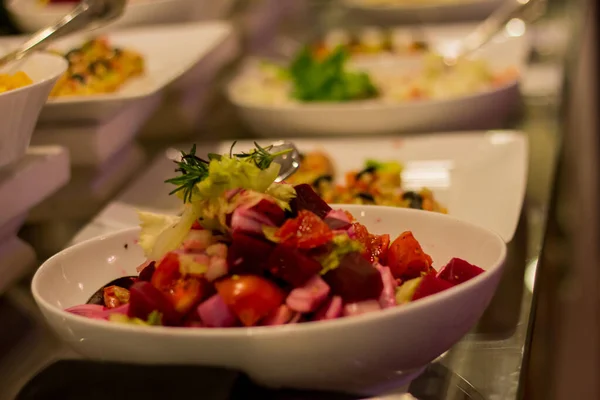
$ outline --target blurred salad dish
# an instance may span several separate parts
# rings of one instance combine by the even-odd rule
[[[372,234],[341,207],[332,208],[307,184],[274,183],[281,167],[274,160],[285,152],[271,153],[271,147],[262,147],[256,144],[256,148],[247,152],[234,153],[233,146],[228,154],[209,154],[206,160],[197,156],[195,147],[176,161],[178,175],[166,181],[176,186],[172,192],[183,200],[185,209],[181,217],[140,212],[141,228],[138,244],[145,252],[147,261],[138,267],[139,276],[119,278],[99,289],[86,304],[69,308],[69,312],[92,318],[118,323],[199,328],[222,328],[268,326],[328,320],[374,312],[412,302],[459,285],[485,271],[457,257],[437,270],[431,257],[426,254],[412,232],[406,230],[395,239],[386,234]]]
[[[336,173],[334,165],[329,155],[322,151],[313,151],[302,154],[302,162],[297,172],[288,179],[289,184],[310,184],[315,192],[328,203],[337,204],[350,204],[379,205],[409,208],[446,213],[447,209],[437,202],[431,190],[424,188],[418,191],[403,190],[401,174],[403,166],[397,162],[383,162],[376,160],[366,160],[364,166],[361,170],[349,171],[344,174],[343,184],[336,183]]]
[[[450,68],[445,65],[441,56],[430,52],[424,53],[420,65],[411,69],[392,67],[375,67],[359,69],[349,63],[350,53],[346,47],[338,46],[335,50],[318,54],[308,47],[302,49],[287,67],[264,61],[248,68],[234,81],[229,92],[237,102],[247,105],[262,106],[285,106],[304,103],[340,103],[361,101],[382,104],[395,104],[413,101],[439,100],[452,99],[492,90],[510,84],[518,78],[518,72],[514,67],[495,72],[484,59],[462,59]]]
[[[59,80],[53,89],[50,96],[55,97],[90,95],[115,92],[132,79],[143,74],[145,69],[144,60],[141,54],[129,49],[112,46],[106,37],[97,37],[87,41],[80,46],[64,53],[56,51],[54,52],[64,56],[70,64],[67,71]]]
[[[345,48],[351,56],[386,54],[404,55],[421,54],[429,50],[429,44],[419,34],[417,30],[409,31],[405,28],[396,29],[390,28],[390,29],[375,27],[365,27],[360,29],[352,30],[337,29],[329,32],[320,40],[319,40],[310,47],[317,57],[323,57],[336,50],[340,46]]]

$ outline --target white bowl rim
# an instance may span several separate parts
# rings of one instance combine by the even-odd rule
[[[72,251],[76,251],[91,247],[97,242],[131,234],[140,231],[139,227],[128,228],[108,234],[89,239],[67,248],[56,254],[44,262],[37,270],[32,280],[31,289],[34,299],[40,307],[60,316],[64,319],[79,324],[83,324],[90,328],[95,327],[117,333],[123,331],[157,336],[192,337],[206,338],[225,337],[244,337],[256,335],[269,336],[296,334],[301,334],[306,331],[317,332],[334,328],[341,329],[351,328],[357,324],[369,323],[375,320],[394,318],[399,315],[420,312],[424,308],[436,302],[442,302],[458,291],[473,287],[488,279],[491,274],[500,273],[506,258],[507,249],[505,241],[495,232],[477,225],[449,215],[427,211],[383,206],[370,206],[334,204],[337,208],[353,206],[358,208],[379,209],[393,213],[420,213],[428,218],[435,218],[451,220],[487,235],[497,241],[500,246],[501,251],[497,260],[482,273],[468,281],[444,291],[401,306],[392,307],[375,312],[346,318],[322,321],[314,321],[290,325],[224,328],[201,328],[150,326],[108,322],[89,318],[68,312],[46,301],[39,293],[38,288],[41,273],[51,265],[53,261]]]
[[[298,111],[321,112],[344,111],[348,112],[367,111],[372,111],[409,110],[420,107],[427,107],[440,106],[480,98],[489,97],[508,90],[518,87],[520,83],[520,75],[516,78],[510,80],[496,87],[486,89],[472,93],[444,99],[422,99],[393,103],[385,103],[379,102],[377,98],[366,100],[356,100],[345,102],[320,102],[273,104],[258,104],[238,99],[234,93],[234,87],[238,84],[237,80],[241,75],[237,75],[227,86],[226,89],[227,97],[231,103],[238,107],[249,109],[267,111]]]
[[[37,81],[25,86],[15,89],[0,93],[0,96],[5,96],[27,90],[33,89],[34,87],[43,85],[61,76],[68,68],[68,64],[64,57],[54,54],[47,52],[43,52],[37,51],[24,58],[24,60],[31,57],[33,62],[34,61],[32,57],[51,58],[58,60],[60,59],[63,66],[61,71],[50,76],[44,79]]]

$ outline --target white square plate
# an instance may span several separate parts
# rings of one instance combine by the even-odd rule
[[[146,64],[146,71],[141,77],[133,79],[127,83],[119,90],[113,93],[84,96],[73,96],[49,99],[40,116],[40,123],[57,121],[84,120],[104,121],[114,115],[133,102],[156,93],[184,74],[199,62],[234,32],[230,23],[215,21],[166,25],[129,29],[107,34],[112,45],[133,49],[142,54]],[[49,48],[65,51],[78,46],[86,39],[93,35],[89,33],[69,36],[54,43]],[[0,40],[0,45],[13,46],[22,39]]]
[[[440,202],[447,206],[449,214],[495,231],[508,243],[512,239],[518,223],[526,187],[528,160],[528,139],[523,133],[511,131],[488,131],[484,132],[420,135],[397,138],[333,139],[299,139],[294,141],[301,151],[321,149],[329,153],[336,166],[338,179],[343,179],[344,172],[361,168],[365,159],[396,160],[404,164],[403,180],[406,188],[430,187]],[[136,208],[156,212],[175,213],[181,208],[179,199],[168,194],[172,187],[163,183],[165,179],[172,177],[175,166],[167,156],[167,151],[150,165],[146,172],[96,218],[96,222],[106,226],[109,231],[138,225]],[[210,152],[228,153],[231,142],[198,143],[198,155]],[[236,151],[246,150],[254,146],[251,141],[239,141],[235,147]],[[260,139],[260,144],[267,144],[274,141]]]

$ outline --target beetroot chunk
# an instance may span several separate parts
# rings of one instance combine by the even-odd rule
[[[309,184],[300,184],[295,186],[296,196],[290,203],[291,208],[294,214],[301,210],[307,210],[317,215],[323,219],[332,209],[313,189]]]
[[[228,249],[227,256],[227,264],[229,268],[229,272],[233,274],[240,274],[244,273],[261,275],[263,271],[267,268],[267,260],[274,247],[271,243],[265,241],[257,238],[240,233],[234,232],[232,236],[232,242]]]
[[[136,317],[143,320],[147,320],[149,314],[154,311],[158,311],[162,316],[162,321],[164,325],[176,325],[181,318],[174,308],[171,302],[165,296],[162,292],[157,289],[149,282],[139,281],[132,285],[130,289],[130,295],[128,317]]]
[[[322,267],[319,262],[294,248],[283,244],[278,244],[271,254],[268,261],[269,270],[272,275],[286,282],[294,287],[299,287],[304,285],[309,279],[318,274]]]
[[[251,210],[268,218],[272,222],[274,226],[280,226],[284,222],[285,218],[285,212],[275,203],[269,200],[263,199],[258,203],[251,208]]]
[[[441,292],[450,288],[454,286],[454,285],[431,274],[427,274],[422,277],[421,280],[412,297],[412,301],[422,298]]]
[[[437,277],[455,285],[465,282],[484,272],[484,270],[459,258],[453,258],[438,272]]]
[[[383,284],[381,275],[377,269],[362,257],[360,253],[349,253],[342,258],[338,267],[326,273],[323,278],[330,286],[332,294],[338,295],[343,299],[344,303],[353,303],[372,299],[375,300],[379,299],[383,289]]]

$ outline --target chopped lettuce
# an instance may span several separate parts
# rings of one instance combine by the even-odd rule
[[[403,282],[396,290],[396,303],[399,305],[410,302],[412,299],[416,290],[421,282],[422,278],[416,278]]]
[[[266,192],[266,194],[270,195],[283,210],[290,210],[290,201],[297,195],[293,186],[289,184],[278,183],[274,183],[269,186]]]
[[[158,326],[162,325],[162,314],[155,310],[148,315],[148,319],[145,321],[139,318],[126,316],[128,315],[118,313],[110,314],[108,319],[112,322],[131,324],[135,325],[150,326]]]
[[[176,249],[180,246],[190,230],[194,222],[198,219],[199,215],[198,208],[194,205],[187,205],[181,217],[177,217],[144,212],[137,212],[141,222],[141,230],[139,244],[144,250],[148,258],[155,261],[159,260],[167,253]]]
[[[327,254],[319,259],[322,267],[320,274],[323,275],[339,266],[341,260],[346,254],[363,251],[363,247],[361,243],[355,240],[353,240],[346,234],[335,235],[332,241],[333,249]]]
[[[214,159],[210,161],[208,175],[207,177],[196,185],[198,191],[196,195],[192,197],[192,201],[218,197],[224,192],[228,190],[241,188],[264,193],[274,181],[278,175],[280,168],[279,164],[273,163],[267,168],[263,170],[256,166],[253,162],[224,156],[219,160]]]
[[[159,214],[148,212],[138,211],[138,217],[140,221],[141,232],[139,238],[138,243],[148,257],[151,254],[157,238],[161,233],[169,228],[177,225],[181,218],[177,216]]]

